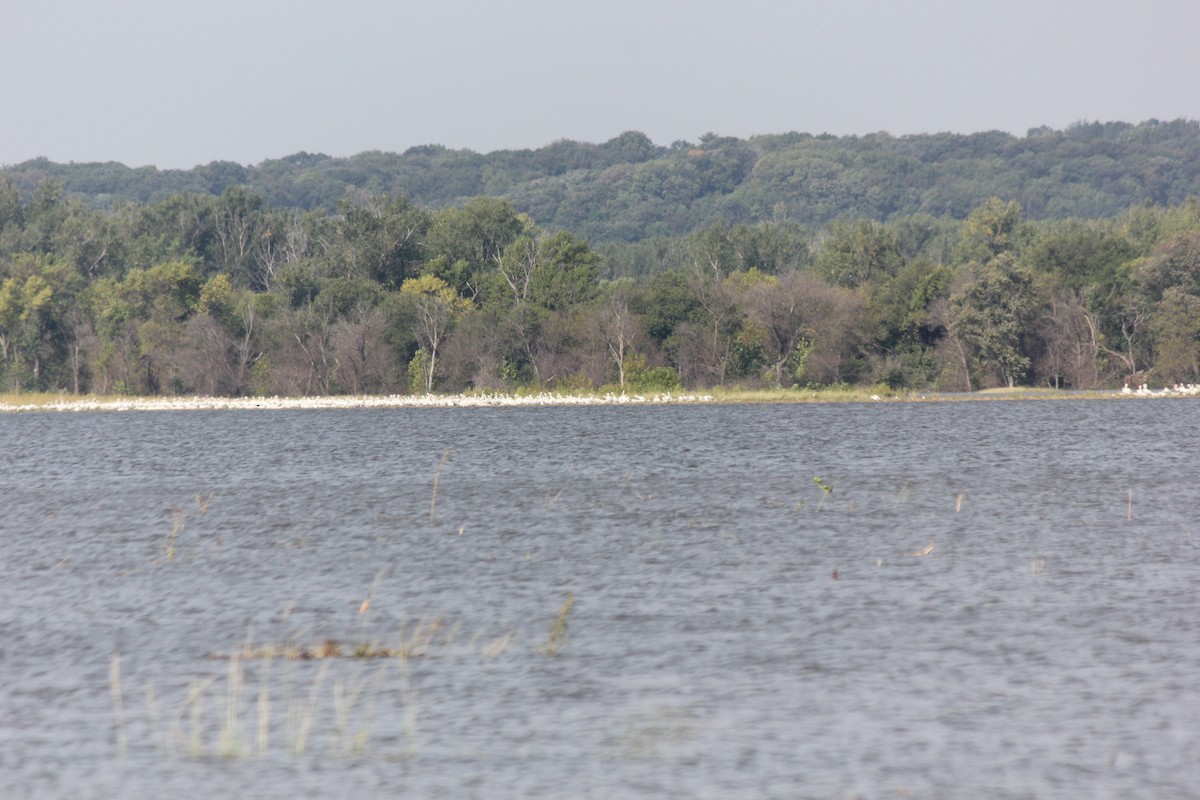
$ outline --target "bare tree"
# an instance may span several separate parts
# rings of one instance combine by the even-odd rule
[[[246,275],[251,267],[251,256],[259,243],[262,214],[262,197],[236,185],[227,189],[212,205],[212,231],[220,252],[221,270],[227,274]]]
[[[829,287],[811,274],[791,271],[776,279],[764,280],[749,287],[745,299],[749,318],[762,329],[765,335],[763,345],[771,364],[776,387],[783,386],[784,366],[805,340],[812,342],[816,337],[820,306],[826,299]]]
[[[733,335],[741,314],[737,306],[736,299],[727,282],[722,279],[719,265],[714,261],[691,271],[689,278],[691,288],[701,309],[706,341],[704,347],[689,347],[697,377],[704,374],[704,381],[710,385],[724,385],[733,345]]]
[[[182,384],[202,394],[213,396],[230,394],[233,390],[234,370],[231,360],[234,342],[229,332],[207,313],[202,313],[193,317],[186,323],[184,343],[177,357]]]
[[[1091,389],[1101,386],[1100,363],[1101,350],[1095,329],[1091,323],[1087,310],[1078,292],[1062,292],[1047,303],[1035,321],[1034,330],[1039,345],[1033,368],[1057,389],[1064,385],[1078,389]]]
[[[569,314],[558,312],[530,313],[530,307],[526,306],[514,312],[513,328],[527,359],[537,385],[546,387],[580,370],[577,349],[577,343],[579,331],[578,314]]]
[[[314,255],[314,246],[322,243],[314,242],[302,213],[293,209],[282,209],[272,213],[271,218],[264,222],[266,229],[256,238],[251,255],[252,268],[250,277],[252,286],[259,291],[270,291],[275,282],[276,276],[281,267]],[[328,249],[327,242],[318,250]]]
[[[456,388],[497,389],[508,388],[510,381],[515,378],[515,355],[520,346],[515,340],[507,323],[507,308],[491,308],[464,315],[444,343],[442,356],[443,374],[448,384]]]
[[[274,342],[271,361],[271,379],[275,391],[281,394],[307,396],[331,393],[336,358],[330,336],[331,322],[328,315],[311,306],[297,310],[288,310],[272,321],[270,334]]]
[[[1107,346],[1102,331],[1100,315],[1092,310],[1086,313],[1085,318],[1090,331],[1100,350],[1117,360],[1123,367],[1128,376],[1138,376],[1140,367],[1139,351],[1143,346],[1143,340],[1146,336],[1149,320],[1149,316],[1144,306],[1139,302],[1134,301],[1129,303],[1118,311],[1116,323],[1119,331],[1121,350]]]
[[[520,306],[529,298],[533,276],[541,262],[541,245],[544,237],[525,235],[502,253],[495,252],[491,255],[497,266],[498,272],[513,293],[514,306]]]
[[[626,382],[626,360],[641,329],[636,316],[630,309],[630,297],[633,289],[630,283],[621,282],[599,305],[596,319],[601,340],[606,344],[610,359],[617,369],[619,386],[624,390]]]
[[[331,334],[331,342],[335,355],[334,376],[339,385],[350,390],[354,394],[377,392],[384,388],[392,358],[384,342],[385,324],[384,315],[380,309],[360,302],[349,313],[334,324]]]
[[[251,370],[263,355],[257,346],[256,324],[257,320],[256,299],[255,295],[249,295],[241,306],[240,314],[241,330],[234,344],[235,375],[233,389],[236,394],[246,394]]]
[[[82,385],[82,378],[87,366],[87,355],[98,348],[99,342],[90,319],[78,306],[72,306],[64,316],[64,328],[67,339],[67,349],[72,378],[72,390],[74,394],[80,394]]]
[[[862,352],[861,323],[865,302],[861,291],[821,284],[812,287],[808,302],[812,313],[812,327],[816,332],[811,341],[812,348],[805,365],[805,373],[816,381],[828,384],[846,382],[855,378],[853,372]]]

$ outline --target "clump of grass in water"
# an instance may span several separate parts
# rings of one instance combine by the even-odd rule
[[[218,675],[192,682],[164,728],[158,698],[152,685],[147,687],[146,700],[151,731],[160,748],[169,754],[195,758],[213,756],[232,759],[244,758],[253,753],[260,757],[268,756],[272,720],[270,662],[260,671],[257,702],[251,712],[243,701],[246,685],[243,663],[236,655],[230,658],[224,686],[220,686]],[[348,755],[361,752],[366,748],[376,708],[375,701],[390,664],[383,662],[370,680],[363,664],[348,678],[333,681],[331,696],[336,735],[329,737],[332,752]],[[322,707],[321,698],[333,661],[327,660],[320,665],[308,690],[295,695],[290,678],[285,678],[284,746],[289,755],[298,756],[306,754]],[[127,748],[124,705],[121,698],[118,661],[114,655],[110,680],[118,726],[118,756],[124,759]],[[216,718],[211,722],[205,708],[209,695],[216,696]],[[247,727],[254,727],[255,746],[252,750],[243,736]],[[405,692],[406,703],[414,696]],[[409,717],[415,712],[405,709]]]
[[[819,512],[826,498],[827,498],[832,494],[833,488],[833,483],[826,481],[819,476],[814,476],[814,480],[816,484],[822,492],[822,496],[820,501],[818,504],[816,511]]]
[[[177,540],[185,527],[187,516],[182,508],[173,508],[172,513],[172,528],[168,536],[165,546],[165,553],[168,561],[174,561]],[[199,515],[205,515],[214,493],[209,491],[207,494],[199,493],[195,494],[195,501]]]
[[[417,692],[410,679],[408,658],[427,655],[435,644],[448,645],[458,634],[461,624],[446,629],[442,619],[417,621],[411,631],[402,626],[397,646],[391,647],[365,642],[350,650],[332,639],[319,640],[306,648],[290,643],[255,647],[252,629],[242,647],[228,656],[216,655],[209,657],[229,661],[225,676],[215,675],[190,682],[182,700],[164,716],[153,684],[146,685],[146,716],[151,738],[162,752],[192,758],[220,757],[234,759],[269,756],[272,730],[283,729],[283,748],[292,756],[304,756],[321,720],[329,717],[321,698],[331,695],[333,729],[328,736],[329,750],[336,755],[352,755],[366,751],[376,710],[375,701],[394,660],[399,660],[399,686],[403,709],[404,750],[399,757],[415,756],[418,725]],[[127,751],[126,712],[117,654],[110,661],[109,681],[116,724],[118,757],[124,758]],[[574,598],[569,594],[541,651],[554,656],[565,643],[567,617]],[[284,713],[281,719],[273,711],[272,665],[276,657],[290,662],[283,681]],[[506,653],[517,633],[512,631],[483,643],[478,652],[487,659]],[[299,659],[320,661],[309,687],[295,691],[293,677]],[[247,661],[263,662],[249,686],[244,672]],[[336,677],[329,685],[328,675],[345,675],[343,667],[334,664],[358,660],[349,677]],[[242,702],[254,683],[258,683],[257,702]],[[365,659],[382,659],[372,677]],[[205,714],[211,697],[214,713]],[[469,641],[473,649],[481,632]]]
[[[166,545],[166,556],[168,561],[173,561],[175,554],[175,545],[179,535],[183,530],[185,523],[185,519],[181,509],[177,508],[173,510],[173,519],[172,528],[168,537]]]
[[[278,644],[267,644],[256,647],[247,642],[234,656],[247,660],[267,660],[277,658],[288,660],[377,659],[422,657],[428,655],[434,644],[449,645],[453,640],[462,626],[456,624],[447,630],[442,618],[427,622],[423,620],[417,622],[410,633],[402,627],[396,644],[392,646],[365,640],[352,647],[345,647],[335,639],[322,639],[307,645],[300,645],[290,641]],[[212,659],[225,659],[225,655],[213,654]]]
[[[568,627],[568,617],[574,601],[573,594],[569,592],[566,600],[559,610],[555,620],[551,627],[546,644],[538,650],[542,653],[549,656],[557,656],[566,642]]]

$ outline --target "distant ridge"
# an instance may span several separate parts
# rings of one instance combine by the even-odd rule
[[[0,169],[26,194],[47,178],[61,182],[68,194],[95,208],[123,201],[148,203],[183,193],[218,194],[233,186],[246,186],[272,205],[311,209],[333,209],[341,197],[363,193],[405,195],[420,205],[438,209],[478,195],[503,196],[547,229],[567,229],[595,241],[635,241],[656,236],[678,236],[717,223],[749,223],[784,218],[815,227],[840,217],[885,220],[916,213],[961,219],[990,196],[1018,200],[1026,218],[1111,217],[1133,206],[1174,205],[1200,193],[1200,123],[1180,119],[1166,122],[1081,122],[1062,130],[1035,128],[1022,137],[1002,132],[843,136],[785,133],[740,139],[707,134],[697,141],[658,146],[643,134],[632,130],[599,145],[563,140],[532,150],[504,150],[485,154],[430,145],[411,148],[400,154],[372,151],[345,158],[302,152],[250,166],[218,161],[188,170],[132,169],[116,162],[59,164],[39,158]]]

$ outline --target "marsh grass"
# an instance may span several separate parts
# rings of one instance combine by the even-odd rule
[[[191,512],[181,507],[172,508],[172,525],[163,547],[166,560],[170,562],[175,560],[179,538],[185,528]],[[215,493],[211,492],[199,492],[195,494],[195,512],[201,516],[206,515]]]
[[[862,387],[831,387],[815,389],[793,387],[789,388],[748,388],[740,387],[718,388],[709,390],[714,402],[721,404],[857,402],[877,402],[885,400],[914,400],[918,396],[910,392],[898,392],[882,385]]]
[[[366,750],[390,665],[387,661],[368,671],[365,664],[358,664],[347,673],[329,680],[334,662],[329,659],[318,664],[307,685],[297,680],[294,668],[284,676],[282,690],[275,687],[271,661],[264,661],[248,682],[244,661],[236,655],[229,658],[224,676],[212,675],[190,681],[183,695],[164,717],[161,698],[152,683],[146,688],[146,719],[154,746],[168,755],[197,759],[206,758],[239,759],[254,755],[261,758],[270,756],[273,733],[281,739],[284,751],[291,756],[305,755],[320,721],[332,715],[332,725],[325,730],[329,752],[338,755],[352,755]],[[128,746],[118,658],[113,657],[110,680],[118,731],[117,754],[124,759]],[[401,683],[402,702],[415,701],[415,694],[406,688],[404,679]],[[247,704],[248,683],[257,684],[257,698]],[[276,717],[276,695],[282,694],[284,708],[282,717]],[[415,708],[406,710],[406,717],[415,717]]]
[[[78,401],[114,401],[120,398],[95,395],[74,395],[57,392],[0,392],[0,407],[44,407]]]
[[[405,743],[398,757],[411,757],[416,751],[419,715],[418,695],[410,674],[410,658],[428,655],[435,645],[450,644],[461,626],[446,627],[439,619],[419,622],[399,636],[398,644],[388,647],[367,643],[349,649],[328,638],[302,648],[294,645],[256,646],[249,640],[229,656],[211,656],[228,662],[223,671],[190,681],[180,700],[165,703],[152,683],[145,688],[146,721],[154,747],[174,757],[236,759],[271,756],[273,739],[281,741],[285,754],[296,758],[311,752],[314,737],[320,732],[329,754],[352,757],[368,750],[375,720],[381,710],[380,698],[390,684],[397,690],[403,709],[401,723]],[[110,692],[114,711],[118,757],[124,760],[128,751],[127,715],[118,654],[110,660]],[[472,638],[469,645],[487,659],[506,654],[518,633],[512,631],[480,643],[481,633]],[[551,648],[556,653],[565,635],[565,618],[560,611],[561,629]],[[282,677],[277,677],[276,661],[286,665]],[[252,677],[247,678],[247,664],[254,664]],[[309,667],[300,664],[306,661],[319,662]]]
[[[256,645],[249,639],[241,648],[229,655],[213,654],[210,659],[238,658],[249,661],[280,659],[291,661],[321,661],[333,659],[350,659],[367,660],[423,657],[428,655],[433,647],[450,645],[461,631],[461,623],[448,627],[441,617],[431,620],[419,620],[410,628],[403,623],[392,645],[364,639],[355,644],[345,645],[336,639],[324,638],[303,645],[291,639],[282,642]],[[370,604],[364,601],[364,607]]]
[[[557,656],[566,642],[568,629],[568,618],[574,602],[573,593],[568,593],[566,600],[560,608],[551,626],[547,641],[539,650],[542,654],[550,656]]]
[[[181,508],[172,509],[173,515],[172,527],[167,539],[165,546],[165,553],[168,561],[173,561],[175,557],[175,548],[179,535],[182,531],[185,525],[185,517]]]
[[[441,655],[460,638],[462,623],[448,624],[440,617],[403,622],[387,644],[366,637],[366,614],[385,572],[379,571],[360,608],[362,639],[345,644],[333,638],[315,638],[307,644],[297,644],[298,635],[277,643],[256,643],[252,625],[241,645],[227,654],[211,654],[207,660],[225,662],[222,668],[178,685],[178,695],[160,694],[152,681],[145,685],[145,715],[132,715],[126,699],[119,653],[112,656],[108,671],[118,758],[126,759],[129,747],[128,721],[134,721],[134,731],[145,729],[154,748],[168,756],[195,759],[267,758],[280,751],[294,758],[316,751],[339,756],[354,756],[368,751],[375,722],[385,712],[397,717],[389,703],[400,705],[401,750],[384,756],[406,758],[416,754],[419,723],[419,697],[410,668],[412,659]],[[456,659],[470,653],[492,660],[510,651],[519,634],[514,630],[492,637],[480,630],[450,651]],[[552,626],[546,644],[535,652],[556,656],[565,643],[568,617],[574,598],[569,593]],[[284,622],[292,617],[290,606],[283,614]]]

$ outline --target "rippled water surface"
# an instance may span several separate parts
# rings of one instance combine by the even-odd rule
[[[1200,793],[1200,548],[1200,401],[1166,400],[836,405],[21,414],[0,416],[0,796],[7,798],[315,797],[738,798],[1186,798]],[[347,655],[362,644],[414,651],[410,658],[228,658],[236,650],[317,650],[330,640]]]

